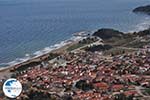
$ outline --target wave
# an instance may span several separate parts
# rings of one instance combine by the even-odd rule
[[[146,29],[150,28],[150,17],[147,17],[138,24],[133,27],[133,29],[128,31],[129,32],[137,32],[142,31]]]
[[[64,41],[62,41],[59,43],[52,45],[48,47],[45,47],[44,49],[37,51],[32,54],[25,54],[25,57],[21,58],[17,58],[13,61],[6,63],[1,63],[0,66],[1,68],[0,69],[2,69],[9,66],[13,66],[27,61],[34,58],[41,56],[50,52],[53,50],[59,49],[60,48],[75,41],[81,40],[85,38],[86,37],[78,36],[72,36],[72,37]],[[86,32],[85,30],[84,32]]]
[[[6,63],[0,63],[0,67],[4,67],[11,66],[27,61],[33,58],[35,58],[47,53],[51,52],[53,50],[61,48],[61,47],[66,45],[74,41],[80,40],[84,38],[85,37],[76,36],[72,36],[71,38],[64,41],[62,41],[59,43],[52,45],[48,47],[45,47],[44,49],[37,51],[32,54],[25,54],[25,57],[21,58],[17,58],[13,61]],[[145,19],[144,19],[138,24],[133,26],[132,30],[127,31],[127,33],[130,32],[136,32],[144,30],[150,28],[150,17],[145,17]],[[90,32],[92,33],[96,31],[97,30],[93,30],[93,31]],[[87,32],[87,31],[81,31],[83,32]],[[80,31],[79,33],[81,33]],[[89,33],[89,30],[88,32]]]

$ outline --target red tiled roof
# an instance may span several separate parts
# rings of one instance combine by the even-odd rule
[[[129,87],[128,85],[128,89],[135,89],[135,86],[134,85],[130,85]]]
[[[97,88],[104,89],[105,90],[109,88],[108,84],[103,82],[99,82],[101,83],[95,83],[94,86],[99,87]]]
[[[123,93],[127,96],[138,94],[137,91],[130,90],[132,91],[126,91]]]
[[[105,96],[100,99],[102,100],[112,100],[108,97],[110,96]]]
[[[124,88],[124,86],[120,84],[116,85],[114,85],[113,84],[112,89],[116,91],[120,90]]]

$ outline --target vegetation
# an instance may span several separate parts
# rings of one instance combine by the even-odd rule
[[[120,38],[116,38],[114,37],[108,40],[104,41],[105,44],[112,45],[114,47],[119,46],[123,46],[133,41],[134,39],[134,37],[130,36],[126,37],[122,37],[120,40]]]
[[[80,80],[76,83],[75,87],[76,87],[83,90],[83,91],[87,91],[93,89],[94,88],[92,84],[87,82],[86,80]]]
[[[112,49],[104,51],[104,55],[113,55],[111,56],[123,54],[127,52],[133,52],[134,50],[129,49],[117,48],[112,48]]]
[[[88,51],[94,52],[97,51],[103,51],[108,50],[112,48],[112,46],[108,45],[95,45],[91,47],[86,47],[85,50]]]
[[[121,38],[124,36],[124,33],[118,31],[113,29],[101,29],[97,31],[92,35],[95,36],[99,37],[104,40],[111,39],[112,37]]]
[[[143,36],[150,35],[150,28],[147,29],[142,31],[141,31],[137,33],[135,31],[134,35]]]
[[[133,10],[133,12],[137,12],[136,13],[138,12],[143,13],[150,14],[150,5],[148,5],[144,6],[138,7]]]
[[[15,72],[20,72],[25,70],[31,67],[34,67],[41,64],[42,61],[47,61],[57,57],[58,56],[60,55],[55,53],[50,53],[49,56],[44,59],[43,59],[39,61],[34,61],[24,65],[20,65],[19,67],[15,68],[14,68],[11,70],[9,71],[14,72],[17,71]]]
[[[117,95],[116,93],[115,98],[114,100],[133,100],[133,96],[132,95],[127,97],[128,96],[126,96],[122,93],[118,94]]]
[[[31,98],[26,100],[41,100],[41,98],[44,100],[57,100],[56,96],[49,94],[50,93],[40,91],[30,90],[27,96],[29,98]]]
[[[25,70],[31,67],[39,65],[41,62],[42,61],[38,62],[32,62],[28,64],[22,65],[19,67],[15,68],[9,71],[14,72],[20,72]]]
[[[145,90],[144,88],[144,94],[150,95],[150,88],[146,88]]]
[[[87,38],[82,40],[78,42],[78,43],[71,46],[67,48],[67,51],[71,51],[84,46],[94,42],[98,40],[96,37],[89,37]]]
[[[145,44],[146,45],[150,43],[150,41],[143,42],[139,41],[136,41],[129,43],[124,46],[129,47],[138,48],[142,48]]]
[[[67,48],[67,51],[71,51],[81,47],[85,45],[86,44],[78,43],[76,44],[75,44]]]

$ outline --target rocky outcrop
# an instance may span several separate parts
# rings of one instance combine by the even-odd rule
[[[120,38],[124,36],[124,33],[122,32],[116,31],[118,30],[104,28],[102,29],[100,29],[93,34],[93,36],[95,36],[99,37],[104,40],[111,39],[113,37]]]
[[[147,6],[141,6],[134,9],[133,12],[138,13],[144,13],[150,15],[150,5],[145,5]]]
[[[148,29],[146,29],[142,31],[137,32],[137,34],[135,31],[134,35],[139,36],[145,36],[150,35],[150,28]]]

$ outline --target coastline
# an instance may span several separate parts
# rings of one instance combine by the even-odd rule
[[[20,62],[10,65],[3,67],[0,66],[0,79],[4,79],[3,78],[11,75],[10,69],[11,71],[11,69],[21,67],[21,66],[29,64],[33,62],[39,62],[43,59],[47,58],[49,55],[49,54],[54,53],[56,53],[61,54],[66,52],[66,49],[74,44],[79,43],[77,42],[83,39],[83,37],[81,36],[75,36],[71,37],[71,38],[64,41],[62,41],[58,44],[54,44],[56,45],[60,45],[59,46],[52,49],[48,51],[45,52],[47,53],[40,54],[30,58],[24,61]],[[79,31],[78,33],[80,33]]]
[[[41,61],[49,56],[49,54],[53,53],[57,53],[62,54],[66,52],[67,52],[67,48],[73,45],[74,44],[78,43],[78,42],[86,37],[88,37],[84,35],[84,33],[86,34],[89,32],[85,31],[80,32],[74,33],[75,35],[72,37],[64,41],[59,42],[61,43],[55,44],[53,46],[47,47],[49,48],[46,52],[46,48],[45,48],[41,50],[36,52],[40,52],[40,54],[37,54],[37,55],[26,60],[21,62],[18,62],[14,64],[3,67],[0,66],[0,79],[2,79],[2,77],[6,76],[4,75],[8,76],[12,73],[9,71],[15,68],[18,68],[22,66],[27,65],[33,62],[41,62]],[[90,31],[90,34],[92,34],[97,31]],[[126,33],[126,34],[130,33],[134,33],[135,31],[130,32],[132,31]],[[81,36],[77,34],[79,34],[82,33],[81,34],[83,33],[83,37],[82,34]],[[145,30],[144,28],[143,30]],[[54,48],[50,48],[52,47]]]
[[[134,1],[130,2],[130,1],[120,2],[116,1],[114,7],[109,5],[113,5],[113,2],[106,2],[106,6],[101,2],[97,5],[90,1],[89,5],[93,8],[86,10],[85,8],[89,8],[88,3],[84,6],[81,5],[82,9],[76,9],[72,17],[72,11],[75,8],[74,1],[72,10],[72,6],[68,6],[71,13],[66,13],[69,17],[64,14],[62,9],[61,11],[56,9],[52,12],[48,13],[42,8],[50,8],[49,4],[45,6],[45,2],[40,5],[40,10],[36,9],[41,13],[36,12],[32,10],[33,13],[24,14],[29,15],[28,18],[25,15],[25,19],[31,19],[27,21],[23,20],[22,13],[17,13],[20,15],[15,23],[19,22],[23,23],[21,30],[13,26],[15,30],[8,30],[8,37],[10,37],[10,41],[3,37],[3,33],[7,35],[3,29],[2,32],[2,36],[0,40],[1,47],[0,48],[0,87],[2,87],[0,91],[0,100],[10,99],[12,95],[12,99],[25,100],[46,100],[52,99],[53,100],[87,100],[85,99],[94,100],[129,100],[127,99],[134,100],[134,99],[141,100],[150,100],[150,15],[144,14],[138,17],[134,16],[135,12],[129,13],[129,8],[141,2]],[[83,18],[86,23],[79,22]],[[6,22],[7,25],[13,25],[12,23]],[[51,7],[61,6],[56,2],[57,5]],[[36,8],[33,4],[32,2],[31,7]],[[19,89],[22,91],[16,95]],[[88,12],[87,19],[84,17]],[[72,2],[64,3],[67,4],[72,4]],[[114,8],[109,11],[108,8]],[[100,9],[102,14],[98,13]],[[125,6],[120,5],[122,2]],[[14,38],[10,36],[11,34],[15,37]],[[63,4],[61,8],[65,8]],[[88,27],[84,27],[85,23]],[[97,27],[97,22],[100,23]],[[90,17],[91,14],[95,16]],[[18,80],[16,82],[12,79]],[[56,23],[56,26],[52,23]],[[34,27],[38,25],[38,28]],[[30,31],[27,34],[26,31]],[[44,7],[41,5],[44,4]],[[48,19],[52,18],[52,20]],[[61,23],[59,28],[59,24]]]
[[[24,62],[30,62],[30,60],[38,59],[38,58],[42,57],[42,56],[50,53],[60,48],[61,48],[70,42],[70,39],[72,43],[72,41],[76,41],[72,39],[74,37],[70,37],[69,39],[62,41],[61,41],[57,44],[51,45],[48,47],[46,47],[38,51],[36,51],[32,54],[24,54],[25,56],[21,58],[16,58],[15,60],[8,62],[0,63],[0,73],[1,71],[2,70],[9,69],[9,67],[12,67],[17,65],[24,64]],[[141,22],[135,25],[134,25],[133,29],[125,31],[121,31],[123,32],[129,34],[127,33],[132,33],[141,31],[149,28],[150,27],[149,23],[150,21],[150,17],[147,15],[145,15],[145,19],[141,20]],[[98,30],[99,29],[95,29],[91,31],[90,32],[92,33]],[[82,31],[81,32],[77,32],[75,33],[89,32],[87,31]],[[119,30],[118,28],[117,30]],[[67,42],[68,40],[69,42]]]
[[[84,36],[86,37],[79,41],[71,41],[65,45],[46,54],[41,55],[32,59],[27,62],[21,63],[20,64],[4,70],[0,73],[0,81],[2,82],[11,77],[18,79],[25,86],[29,86],[26,88],[31,88],[36,90],[33,92],[28,91],[30,90],[25,90],[25,96],[23,93],[20,98],[23,97],[33,98],[28,93],[34,94],[34,92],[39,93],[46,93],[52,95],[59,95],[55,98],[61,98],[62,96],[61,94],[65,87],[59,87],[60,89],[58,92],[57,88],[63,84],[70,85],[71,89],[75,87],[84,91],[84,88],[79,88],[77,84],[83,80],[88,80],[92,84],[88,86],[94,86],[90,91],[97,88],[100,83],[96,83],[100,80],[92,81],[95,79],[99,79],[102,75],[106,78],[109,76],[110,81],[107,80],[103,83],[111,82],[111,84],[105,84],[109,87],[106,89],[112,88],[111,94],[115,93],[114,86],[121,86],[122,88],[116,91],[123,91],[117,93],[122,93],[131,92],[130,89],[131,83],[127,80],[124,79],[132,78],[136,78],[142,87],[143,82],[145,82],[150,77],[147,77],[148,73],[148,70],[145,70],[142,75],[140,69],[144,68],[148,68],[149,65],[148,60],[148,56],[150,52],[149,46],[150,38],[148,33],[150,29],[145,30],[137,33],[130,33],[126,34],[113,29],[100,29],[91,35]],[[143,90],[139,89],[139,90],[135,89],[140,86],[134,83],[137,81],[133,79],[134,88],[131,88],[138,93],[138,95],[134,95],[136,97],[142,96],[143,98],[148,96],[142,92]],[[147,43],[142,45],[142,47],[138,47],[139,44],[141,44],[143,39],[146,39]],[[123,82],[119,84],[112,81],[119,78],[118,77],[122,80],[118,82]],[[82,93],[74,96],[71,94],[71,98],[81,97],[79,96],[84,94]],[[104,50],[100,50],[106,45],[109,46],[113,46],[111,49],[104,47]],[[109,54],[103,55],[103,51],[105,51]],[[77,48],[71,49],[67,49],[70,48],[76,47],[78,44]],[[85,74],[81,74],[84,73],[80,70],[85,70]],[[145,81],[140,80],[142,76]],[[124,82],[129,83],[129,84],[125,85],[124,86]],[[137,45],[137,47],[132,46],[131,44]],[[49,53],[56,53],[54,56]],[[80,48],[79,44],[84,44]],[[30,82],[35,83],[30,86]],[[137,92],[141,90],[141,95]],[[124,70],[127,71],[127,70],[130,72],[125,73]],[[127,88],[127,90],[122,90],[123,88]],[[147,89],[143,86],[144,91]],[[115,48],[118,48],[118,50],[114,50]],[[63,92],[64,94],[70,92]],[[139,62],[143,60],[145,62]],[[105,74],[101,74],[102,71]],[[137,38],[141,36],[142,38]],[[72,75],[68,73],[73,73]],[[133,95],[134,93],[128,95]],[[135,42],[140,41],[139,43]],[[114,51],[109,51],[109,50],[113,50]],[[110,40],[114,39],[114,41]],[[99,75],[98,77],[98,73],[100,73]],[[91,94],[93,95],[93,91]],[[139,69],[136,68],[139,67]]]

